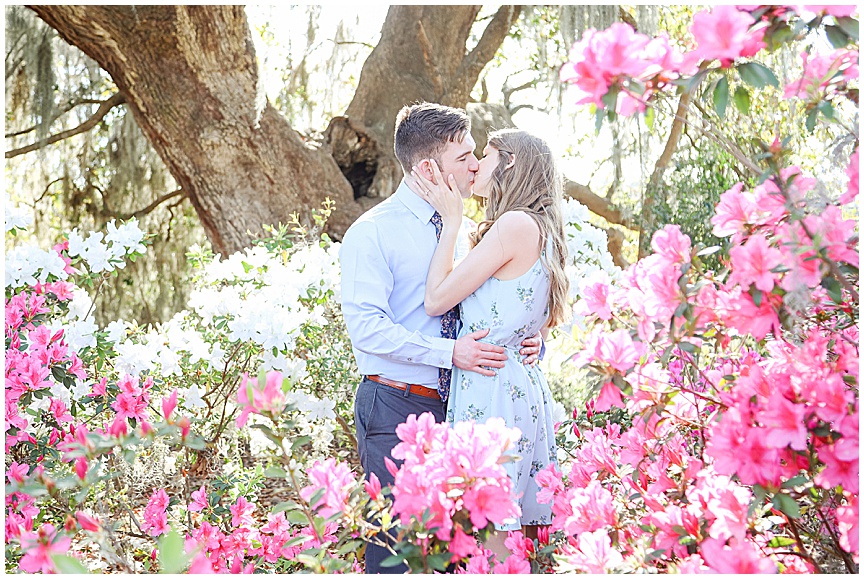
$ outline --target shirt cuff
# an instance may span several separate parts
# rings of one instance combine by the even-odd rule
[[[441,368],[449,369],[453,367],[453,354],[455,346],[455,340],[446,338],[434,338],[429,338],[432,343],[432,347],[430,353],[429,365],[432,365]]]

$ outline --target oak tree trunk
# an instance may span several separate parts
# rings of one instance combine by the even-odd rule
[[[492,58],[518,15],[518,7],[505,6],[497,12],[470,53],[465,46],[480,8],[476,6],[394,6],[389,10],[379,43],[363,67],[357,91],[344,117],[332,120],[324,149],[310,146],[267,101],[261,87],[250,30],[242,6],[76,6],[42,5],[29,7],[66,40],[86,53],[111,75],[139,126],[192,202],[216,252],[228,254],[243,248],[262,233],[261,224],[287,223],[294,211],[306,217],[327,196],[336,203],[328,227],[338,239],[363,209],[390,194],[402,176],[393,154],[392,132],[395,114],[405,104],[425,99],[463,108],[483,67]]]

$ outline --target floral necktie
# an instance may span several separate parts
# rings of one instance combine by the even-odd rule
[[[443,338],[456,339],[459,316],[459,306],[458,304],[443,315],[441,322],[441,335]],[[448,368],[439,368],[438,391],[442,401],[447,401],[449,394],[451,381],[452,369]],[[437,239],[440,239],[443,223],[441,215],[436,211],[431,218],[431,222],[435,226]]]

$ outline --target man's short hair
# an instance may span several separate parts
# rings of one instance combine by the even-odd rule
[[[434,103],[424,102],[403,107],[397,114],[394,141],[394,152],[404,171],[409,174],[412,167],[422,159],[433,158],[437,159],[448,142],[461,142],[470,131],[471,127],[470,118],[463,110]]]

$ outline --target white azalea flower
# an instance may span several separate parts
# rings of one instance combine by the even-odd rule
[[[8,232],[15,228],[22,229],[26,229],[33,221],[33,216],[31,212],[13,204],[11,198],[8,193],[4,193],[4,217],[5,231]]]
[[[116,344],[122,341],[126,336],[126,322],[122,320],[116,320],[111,322],[105,327],[105,331],[108,332],[107,338],[112,344]]]
[[[71,349],[77,352],[86,347],[95,347],[97,343],[95,334],[99,331],[98,325],[96,324],[92,315],[84,320],[79,319],[74,321],[68,322],[64,325],[65,330],[64,339]]]

